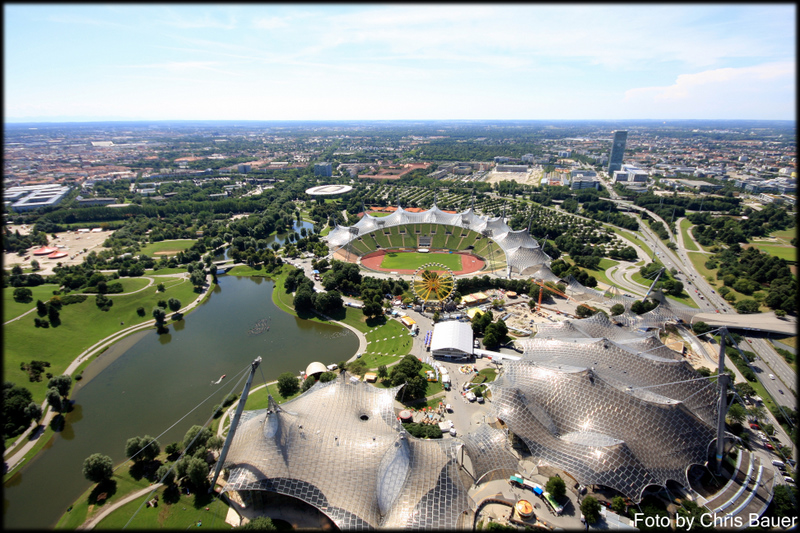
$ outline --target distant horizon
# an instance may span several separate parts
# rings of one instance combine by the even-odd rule
[[[796,4],[163,4],[42,4],[4,3],[4,114],[6,123],[183,120],[403,120],[414,115],[429,120],[648,120],[780,120],[793,120],[796,115]]]
[[[424,119],[420,118],[396,119],[198,119],[93,119],[79,120],[75,119],[51,120],[25,120],[13,117],[4,119],[4,125],[94,124],[115,123],[460,123],[574,123],[626,123],[633,124],[654,122],[671,123],[691,122],[702,123],[796,123],[796,119],[717,119],[689,118],[681,119],[677,118],[631,119]]]

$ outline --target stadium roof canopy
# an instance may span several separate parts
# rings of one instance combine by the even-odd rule
[[[503,375],[490,386],[495,415],[523,440],[536,460],[562,468],[584,485],[597,484],[613,488],[639,502],[647,485],[665,486],[668,478],[688,487],[688,468],[693,464],[706,464],[709,448],[716,436],[714,430],[717,408],[714,383],[698,374],[684,359],[661,343],[657,336],[621,329],[612,325],[606,316],[541,327],[536,338],[522,342],[524,353],[520,360],[505,362]]]
[[[425,223],[447,225],[475,231],[494,240],[505,253],[510,271],[524,275],[536,272],[544,265],[549,266],[551,258],[543,252],[538,242],[531,237],[527,229],[514,231],[504,222],[502,217],[490,218],[478,215],[471,208],[461,213],[446,213],[434,205],[431,209],[417,213],[408,212],[400,207],[388,217],[374,217],[367,213],[353,226],[348,227],[337,225],[327,236],[328,243],[335,248],[342,248],[351,241],[376,230],[396,226]]]
[[[312,505],[334,521],[339,529],[464,529],[472,526],[471,513],[475,507],[461,474],[458,458],[462,441],[455,439],[422,440],[409,437],[404,431],[393,410],[394,398],[399,388],[380,389],[342,374],[334,381],[314,384],[305,394],[278,406],[270,396],[268,409],[244,411],[225,463],[230,472],[224,491],[262,490],[292,496]],[[501,451],[481,462],[481,474],[509,465],[508,456]],[[498,439],[496,434],[490,432],[481,435],[482,439]]]

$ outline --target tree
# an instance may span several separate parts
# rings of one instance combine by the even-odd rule
[[[377,370],[378,377],[382,379],[385,379],[389,374],[386,365],[380,365]]]
[[[772,505],[773,505],[775,515],[779,517],[790,516],[794,516],[797,510],[792,498],[789,487],[781,484],[782,485],[775,485]]]
[[[620,304],[615,304],[610,308],[610,312],[612,316],[616,316],[622,314],[625,310],[624,305]]]
[[[599,521],[601,507],[599,501],[595,498],[591,496],[586,496],[581,503],[580,509],[585,518],[587,523],[591,525]]]
[[[136,309],[138,316],[143,317],[145,316],[146,312],[146,311],[143,306],[142,308],[141,306]]]
[[[155,307],[152,311],[152,315],[156,321],[156,323],[160,325],[163,324],[166,318],[166,313],[163,309],[159,307]]]
[[[109,479],[113,474],[113,463],[111,457],[98,453],[94,453],[84,460],[82,471],[87,480],[96,483],[100,483]]]
[[[49,380],[48,384],[48,388],[55,388],[62,397],[67,397],[72,384],[72,377],[66,374],[62,374],[64,375],[54,377]]]
[[[300,387],[298,383],[298,379],[290,372],[285,372],[278,377],[277,383],[278,391],[285,399],[300,391]]]
[[[332,381],[336,378],[336,374],[333,372],[328,371],[321,374],[319,378],[320,382],[324,383]]]
[[[183,446],[186,455],[193,455],[196,450],[200,447],[204,447],[212,435],[211,431],[207,428],[198,425],[194,425],[186,433],[183,440]]]
[[[168,306],[171,311],[176,312],[182,307],[180,300],[179,300],[175,298],[170,298],[168,301]]]
[[[380,303],[373,301],[368,301],[367,303],[366,301],[362,310],[364,315],[368,318],[380,317],[383,313],[383,309]]]
[[[743,398],[749,398],[755,395],[756,393],[752,386],[748,383],[738,383],[734,385],[735,391],[736,389],[737,394]]]
[[[33,271],[37,271],[40,270],[40,265],[38,261],[39,260],[33,259],[31,262],[31,267]]]
[[[165,292],[166,289],[164,283],[159,283],[157,286],[157,291],[160,292]]]
[[[580,318],[585,318],[589,316],[592,316],[594,313],[589,307],[584,304],[580,304],[576,309],[576,315]]]
[[[65,406],[61,396],[58,391],[58,390],[54,388],[50,388],[46,394],[46,400],[49,406],[55,411],[59,413],[63,412],[65,410]]]
[[[732,420],[739,423],[743,423],[746,418],[746,412],[744,408],[739,403],[735,403],[730,406],[728,411],[727,416]]]
[[[167,464],[162,464],[156,471],[155,476],[158,481],[163,483],[168,486],[173,484],[176,478],[175,469],[171,465]]]
[[[621,496],[616,496],[612,498],[611,505],[611,510],[618,514],[623,515],[626,510],[626,506],[624,500]]]
[[[31,420],[38,422],[42,416],[42,410],[38,403],[30,402],[24,411],[26,417],[27,417]]]
[[[29,303],[32,301],[33,297],[31,289],[24,287],[18,287],[14,290],[13,297],[14,301],[21,303]]]
[[[219,435],[214,435],[209,438],[206,445],[209,450],[220,450],[224,444],[224,439]]]
[[[557,501],[564,497],[566,494],[566,486],[564,480],[557,476],[553,476],[549,478],[545,488],[548,493]]]
[[[204,459],[197,457],[190,457],[186,467],[186,476],[195,488],[203,488],[208,482],[209,466]]]
[[[262,516],[253,519],[248,522],[247,523],[233,528],[235,530],[275,530],[277,529],[269,517]]]
[[[128,458],[132,458],[136,462],[146,462],[151,461],[157,458],[161,451],[160,443],[148,435],[142,437],[134,437],[127,440],[125,449],[125,453]]]
[[[758,313],[759,309],[759,305],[758,302],[752,299],[745,299],[738,301],[735,305],[736,311],[740,314],[751,314]]]
[[[712,328],[704,322],[700,321],[692,325],[692,329],[697,335],[701,335],[710,331]]]
[[[41,300],[37,300],[36,304],[37,312],[37,313],[40,317],[44,317],[48,312],[48,308],[46,304]]]
[[[313,298],[314,294],[311,289],[304,285],[296,291],[293,302],[296,311],[310,311],[313,307]]]

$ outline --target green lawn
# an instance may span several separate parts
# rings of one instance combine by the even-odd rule
[[[145,477],[137,481],[129,473],[130,468],[126,465],[116,470],[108,487],[104,491],[108,494],[108,498],[98,504],[95,500],[97,495],[97,485],[93,485],[76,500],[71,510],[63,515],[56,525],[56,529],[76,529],[88,519],[97,514],[105,508],[121,499],[129,493],[146,488],[150,483]],[[116,527],[121,529],[132,515],[132,511],[124,515],[124,521]],[[111,515],[106,519],[102,523],[116,515],[123,516],[122,511]],[[164,454],[159,459],[164,460]],[[137,500],[137,506],[142,500]]]
[[[620,229],[613,226],[605,226],[610,228],[618,235],[623,238],[632,242],[638,246],[648,254],[648,255],[652,255],[652,249],[644,243],[644,242],[629,231]]]
[[[619,261],[615,261],[607,258],[602,258],[600,262],[597,270],[585,268],[588,273],[597,279],[597,280],[610,286],[614,286],[614,283],[606,276],[605,271],[609,268],[619,265]]]
[[[391,270],[396,269],[407,269],[414,270],[427,263],[435,262],[443,264],[452,270],[457,271],[461,270],[461,256],[457,254],[433,253],[420,253],[412,252],[410,253],[390,253],[385,255],[381,265],[382,268]]]
[[[689,251],[699,251],[699,250],[694,240],[690,235],[689,229],[694,225],[687,219],[683,218],[680,222],[680,231],[681,231],[685,249]]]
[[[786,230],[780,230],[772,232],[769,236],[785,241],[786,244],[789,244],[791,240],[797,236],[797,226]]]
[[[139,253],[141,255],[146,255],[150,257],[159,257],[165,255],[177,255],[178,252],[187,250],[197,241],[193,239],[177,239],[179,240],[162,241],[146,245]]]
[[[797,250],[795,247],[776,244],[769,244],[758,242],[753,242],[752,245],[762,251],[769,254],[793,263],[797,261]]]
[[[100,310],[95,303],[95,296],[89,296],[85,302],[63,306],[60,314],[61,326],[35,329],[32,315],[4,326],[4,356],[3,361],[4,379],[29,389],[37,403],[43,402],[45,396],[47,379],[43,376],[40,382],[31,383],[27,374],[20,369],[20,363],[28,363],[32,360],[43,360],[52,363],[48,371],[55,375],[63,373],[67,366],[82,352],[94,344],[125,327],[153,319],[150,312],[159,300],[175,297],[185,306],[198,296],[188,280],[168,287],[164,293],[147,290],[130,295],[112,296],[113,306],[106,312]],[[136,309],[140,306],[144,307],[146,313],[144,317],[137,316]],[[3,290],[7,293],[14,292],[12,287]],[[33,336],[38,342],[30,342]],[[134,283],[144,280],[130,280]]]
[[[721,281],[716,280],[716,269],[712,271],[706,268],[705,264],[708,260],[710,256],[706,254],[687,252],[687,254],[697,272],[713,286],[716,288],[721,285]]]
[[[366,338],[369,343],[366,350],[366,354],[378,354],[396,356],[402,356],[408,354],[412,345],[412,338],[407,329],[399,321],[393,320],[387,320],[385,324],[379,327],[373,329],[366,334]]]
[[[374,370],[383,365],[389,365],[401,359],[400,355],[395,356],[389,355],[377,355],[368,351],[360,358],[367,366],[370,370]]]
[[[32,301],[28,303],[18,303],[13,299],[14,287],[9,287],[3,290],[4,299],[3,312],[3,322],[13,319],[32,309],[35,309],[37,300],[48,301],[53,295],[53,291],[58,290],[58,286],[54,284],[45,284],[34,287],[28,287],[32,293]],[[31,324],[34,316],[39,316],[34,314],[30,318]]]
[[[132,520],[130,519],[142,503],[145,497],[140,498],[124,505],[102,520],[95,529],[100,530],[119,530],[126,526],[130,520],[128,527],[135,530],[174,529],[197,529],[200,523],[199,528],[230,529],[230,525],[224,522],[228,511],[228,505],[221,500],[206,493],[187,495],[183,492],[177,502],[169,504],[164,502],[164,487],[160,487],[155,493],[159,498],[158,507],[150,508],[143,506]]]

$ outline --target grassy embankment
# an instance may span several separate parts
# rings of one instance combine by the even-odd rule
[[[679,297],[671,295],[666,295],[668,299],[694,308],[700,308],[689,296],[687,292],[690,288],[690,286],[685,286],[683,291]],[[646,289],[652,284],[652,280],[646,279],[640,274],[637,272],[631,275],[631,280],[641,285]]]
[[[31,391],[34,402],[41,404],[44,400],[48,379],[44,374],[39,382],[31,382],[27,373],[20,368],[21,364],[36,360],[48,361],[51,366],[46,368],[53,376],[63,374],[69,364],[84,351],[103,339],[123,329],[152,319],[150,312],[160,299],[178,298],[184,306],[194,300],[197,296],[189,282],[178,278],[168,277],[154,280],[165,283],[166,292],[156,294],[155,288],[143,290],[129,295],[108,295],[114,303],[109,311],[101,311],[95,304],[95,296],[90,296],[82,303],[63,305],[60,314],[61,323],[58,327],[36,328],[32,320],[39,315],[34,313],[4,326],[4,356],[3,360],[4,380],[24,387]],[[34,308],[38,293],[43,301],[49,298],[57,287],[52,284],[34,288],[34,302],[24,305],[13,302],[13,287],[4,289],[4,301],[12,303],[6,304],[6,313],[19,315],[27,309]],[[48,427],[35,446],[26,455],[27,461],[51,441],[54,432]],[[136,290],[146,286],[147,280],[136,278],[121,278],[120,282],[126,291]],[[17,437],[5,440],[7,452],[14,452],[10,448]],[[79,374],[93,359],[89,359],[81,365],[73,376]],[[140,306],[146,309],[145,317],[140,317],[135,311]],[[4,475],[5,482],[17,469],[13,469]],[[30,342],[35,337],[37,342]]]
[[[620,262],[606,258],[602,258],[597,269],[583,268],[587,273],[596,278],[599,282],[607,285],[610,287],[615,285],[606,275],[606,270],[620,264]]]
[[[202,527],[230,528],[224,521],[228,510],[227,504],[204,492],[188,495],[182,492],[176,502],[164,495],[165,487],[159,487],[155,493],[159,498],[158,507],[143,507],[131,521],[131,518],[147,496],[143,496],[122,506],[99,523],[96,529],[108,529],[119,530],[126,526],[134,530],[147,529],[185,529],[196,526],[198,522],[202,522]],[[70,511],[64,514],[56,525],[56,529],[76,529],[82,524],[129,494],[148,487],[152,483],[143,477],[137,480],[131,474],[129,465],[117,469],[110,482],[101,487],[94,485],[78,498]],[[102,491],[109,496],[104,500],[96,501]],[[161,463],[166,463],[166,455],[162,454],[158,459]]]
[[[683,240],[684,248],[688,251],[699,251],[697,245],[693,239],[690,234],[690,228],[694,226],[687,218],[682,218],[679,225]]]

